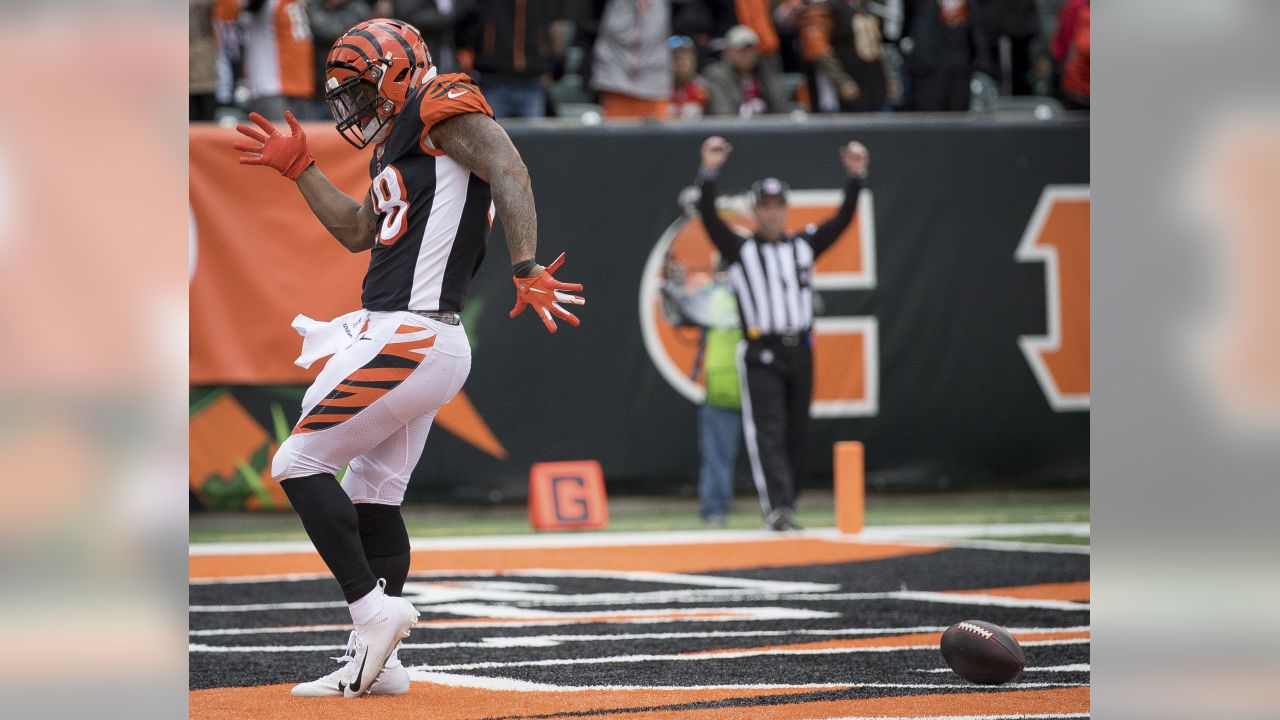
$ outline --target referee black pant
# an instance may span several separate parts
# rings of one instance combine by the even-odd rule
[[[809,412],[812,390],[812,354],[807,335],[768,336],[743,342],[739,350],[739,369],[743,392],[743,415],[744,433],[753,476],[765,516],[780,508],[794,509],[802,465],[802,454],[810,422]]]

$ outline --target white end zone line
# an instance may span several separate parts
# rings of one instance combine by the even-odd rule
[[[655,662],[690,662],[730,660],[751,657],[805,656],[903,652],[924,650],[937,651],[936,643],[916,645],[794,649],[753,649],[737,651],[709,652],[689,654],[646,654],[583,658],[557,658],[537,660],[502,662],[493,661],[432,666],[428,665],[409,666],[411,673],[414,669],[430,672],[449,672],[498,669],[517,667],[545,667],[575,665],[625,664]],[[1073,639],[1027,641],[1020,643],[1023,647],[1040,647],[1090,644],[1090,640],[1086,638]]]
[[[938,544],[923,541],[930,538],[946,541],[978,536],[1058,535],[1087,536],[1089,525],[1085,523],[1036,523],[1032,524],[1001,524],[872,526],[859,535],[845,535],[831,528],[785,533],[760,530],[741,531],[733,530],[670,531],[603,533],[546,533],[542,534],[411,539],[411,548],[417,550],[462,550],[636,546],[733,543],[738,542],[782,542],[795,539],[819,539],[829,541],[874,544]],[[315,553],[309,541],[198,543],[189,545],[189,557],[293,553]],[[1049,552],[1079,552],[1080,547],[1048,544],[1030,544]]]
[[[1084,663],[1079,664],[1075,664],[1055,666],[1033,667],[1025,667],[1023,673],[1087,673],[1091,672],[1091,668],[1090,664]],[[925,673],[948,673],[953,672],[947,668],[929,668],[927,669],[917,669],[916,672]]]
[[[409,666],[407,670],[412,681],[455,687],[462,687],[497,691],[534,692],[683,691],[800,690],[837,690],[866,688],[935,690],[940,689],[965,689],[975,692],[998,692],[1010,690],[1082,687],[1085,683],[1011,683],[1000,686],[986,686],[952,683],[882,683],[794,684],[717,685],[695,686],[634,686],[630,685],[562,686],[508,678],[466,675],[428,671]],[[1010,718],[1059,717],[1081,717],[1085,716],[1056,715],[1034,716],[1004,716]],[[954,717],[946,720],[962,720]]]
[[[886,636],[938,632],[947,630],[945,626],[916,626],[912,627],[811,629],[800,628],[789,630],[701,631],[598,634],[562,634],[486,637],[477,644],[486,647],[548,647],[566,643],[650,640],[751,638],[770,637],[845,637]],[[326,624],[320,625],[250,628],[229,628],[190,630],[189,637],[232,636],[271,634],[295,634],[348,632],[354,627],[350,624]],[[1052,633],[1075,633],[1091,631],[1089,626],[1070,627],[1006,628],[1016,636]],[[470,647],[478,643],[431,643],[430,648]]]

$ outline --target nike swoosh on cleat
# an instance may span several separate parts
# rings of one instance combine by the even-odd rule
[[[455,99],[463,94],[464,94],[468,91],[463,90],[458,92],[452,91],[448,92],[448,99]]]
[[[359,669],[352,684],[348,687],[355,693],[359,693],[361,688],[361,680],[364,666],[368,656],[367,650],[366,652]]]
[[[345,683],[344,683],[340,681],[337,684],[337,688],[339,693],[342,694],[344,691],[346,687]]]

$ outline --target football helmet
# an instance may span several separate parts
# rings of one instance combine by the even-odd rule
[[[358,149],[384,140],[391,122],[400,111],[413,90],[433,77],[437,72],[423,38],[416,28],[400,20],[377,18],[359,23],[336,40],[326,59],[325,98],[342,137]]]

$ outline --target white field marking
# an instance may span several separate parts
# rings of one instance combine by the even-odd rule
[[[996,540],[974,539],[944,537],[934,541],[927,541],[922,538],[931,529],[951,527],[947,525],[921,525],[917,526],[877,526],[866,529],[861,534],[845,534],[834,528],[818,528],[791,533],[797,537],[805,537],[833,542],[872,545],[881,544],[904,545],[922,545],[941,549],[956,548],[992,550],[996,551],[1037,552],[1057,554],[1089,554],[1090,550],[1088,546]],[[919,532],[916,536],[893,539],[893,531],[900,529]],[[1042,524],[1042,526],[1051,526],[1054,524]],[[1063,523],[1069,526],[1075,523]]]
[[[791,602],[806,601],[857,601],[896,600],[989,607],[1029,608],[1077,612],[1089,612],[1091,604],[1066,601],[1039,599],[1028,599],[989,595],[964,595],[941,592],[913,591],[893,591],[891,592],[808,594],[772,596],[760,596],[739,599],[770,600]]]
[[[1040,672],[1071,673],[1087,673],[1091,671],[1091,665],[1086,663],[1084,664],[1075,664],[1055,666],[1033,667],[1028,667],[1024,668],[1023,672]],[[951,673],[952,671],[947,668],[931,668],[929,669],[917,669],[916,672],[925,673]]]
[[[319,624],[315,625],[269,627],[253,628],[226,628],[190,630],[189,637],[230,636],[262,634],[319,633],[326,632],[349,632],[354,626],[350,624]]]
[[[469,648],[490,649],[541,648],[557,647],[566,643],[599,642],[664,639],[719,639],[753,637],[821,636],[826,637],[909,634],[944,631],[939,625],[909,628],[853,628],[841,630],[752,631],[617,634],[613,635],[554,635],[499,637],[488,637],[475,642],[400,643],[402,649],[427,650]],[[189,652],[261,653],[284,652],[316,652],[344,650],[346,644],[294,645],[227,646],[193,643],[189,645]],[[1088,627],[1072,628],[1024,628],[1008,629],[1011,633],[1020,636],[1048,633],[1088,631]],[[1085,664],[1040,668],[1026,668],[1024,672],[1089,672],[1089,666]],[[942,673],[951,671],[944,669],[922,669],[917,672]],[[349,630],[351,626],[332,626],[336,630]],[[257,630],[246,632],[238,630],[235,634],[263,633]],[[221,635],[233,634],[225,630],[214,631]],[[190,635],[195,636],[203,631],[192,631]]]
[[[509,642],[511,647],[519,647],[519,642],[526,639],[559,643],[681,639],[716,639],[727,638],[813,636],[826,637],[890,635],[941,632],[948,628],[941,626],[916,626],[914,627],[766,630],[732,631],[701,631],[654,633],[582,634],[561,634],[492,638],[485,638],[481,641],[487,643]],[[189,631],[189,636],[193,637],[334,632],[347,632],[353,628],[349,623],[325,625],[291,626],[255,628],[224,628]],[[1089,632],[1090,626],[1034,628],[1005,628],[1014,636],[1063,632]],[[431,646],[440,648],[453,647],[451,643],[438,643]]]
[[[551,598],[521,601],[523,605],[546,605],[550,606],[664,604],[710,601],[722,602],[731,601],[815,602],[895,600],[986,607],[1028,608],[1073,612],[1089,612],[1091,604],[1048,599],[1031,599],[989,595],[920,591],[904,591],[853,593],[780,593],[727,591],[723,593],[661,593],[657,597],[643,593],[580,600],[575,596],[555,596]],[[434,612],[443,612],[474,617],[503,618],[521,618],[536,620],[582,617],[582,613],[563,613],[522,608],[499,604],[472,603],[426,604],[415,603]],[[192,605],[189,612],[249,612],[254,611],[324,609],[346,607],[346,603],[338,601],[319,602],[265,603],[240,605]],[[742,613],[763,608],[684,608],[682,612],[711,612]],[[832,617],[831,612],[818,615],[778,616],[771,619],[805,619],[813,617]],[[662,610],[622,611],[616,615],[670,612]],[[806,613],[818,612],[770,608],[775,611]],[[606,613],[589,613],[594,617]],[[753,617],[740,619],[764,619]]]
[[[418,669],[431,672],[448,672],[496,669],[518,667],[546,667],[553,666],[619,664],[657,662],[727,660],[765,656],[787,656],[832,655],[899,652],[925,650],[937,650],[937,643],[915,645],[793,649],[746,649],[738,651],[723,651],[660,655],[646,654],[615,656],[592,658],[558,658],[538,660],[503,662],[482,662],[435,666],[427,665],[413,666]],[[1032,647],[1089,644],[1089,639],[1031,641],[1020,643],[1024,647]]]
[[[531,627],[548,625],[686,622],[738,622],[829,619],[839,617],[839,613],[795,608],[773,607],[702,607],[673,609],[625,610],[604,612],[568,613],[527,609],[501,605],[469,604],[436,605],[429,608],[433,612],[449,612],[463,616],[480,618],[474,621],[445,619],[445,624],[433,624],[433,620],[424,621],[419,627],[423,629],[447,629],[485,627]],[[267,604],[191,606],[190,612],[230,612],[284,609],[310,609],[314,607],[345,607],[346,603],[285,603]],[[704,616],[714,613],[719,615],[710,617]]]
[[[490,649],[533,648],[556,647],[561,643],[550,641],[540,642],[526,638],[488,638],[480,642],[412,643],[400,643],[397,647],[403,650],[432,650],[466,648]],[[190,643],[188,652],[245,653],[294,653],[342,651],[346,649],[346,644],[316,645],[271,645],[249,646],[227,646]]]
[[[1089,545],[1067,545],[1010,541],[998,540],[966,540],[948,540],[948,544],[950,548],[987,550],[1009,552],[1025,552],[1059,554],[1069,554],[1088,555],[1092,553]]]
[[[348,604],[341,601],[318,601],[313,602],[260,603],[256,604],[232,605],[195,605],[189,606],[189,612],[203,612],[214,613],[282,610],[302,610],[340,608],[346,608]]]
[[[1004,537],[1043,535],[1054,535],[1080,537],[1088,537],[1091,532],[1090,522],[1057,522],[1053,523],[997,523],[983,524],[876,526],[865,528],[856,538],[885,541],[957,538]]]
[[[531,568],[510,571],[468,570],[413,572],[410,576],[410,584],[422,579],[439,578],[510,578],[514,577],[556,579],[567,578],[616,580],[701,587],[767,590],[778,592],[824,592],[838,589],[839,585],[790,581],[763,580],[704,574],[676,573],[645,571],[570,570]],[[295,573],[281,575],[189,580],[194,585],[236,584],[303,581],[332,578],[328,573]],[[539,588],[538,584],[510,583],[502,582],[503,590],[514,587]],[[490,588],[499,583],[486,583]]]
[[[553,584],[520,583],[477,579],[438,583],[412,581],[405,585],[404,597],[420,607],[462,601],[483,601],[515,604],[560,605],[653,604],[734,600],[741,594],[834,592],[840,585],[800,582],[775,581],[693,574],[666,573],[643,571],[566,571],[535,570],[510,573],[506,577],[548,578],[562,581],[566,578],[581,578],[615,580],[631,583],[647,583],[685,586],[674,589],[596,593],[557,593],[558,586]]]
[[[999,687],[949,683],[850,683],[828,684],[762,684],[679,686],[660,685],[656,686],[621,685],[577,686],[562,686],[515,679],[446,673],[424,670],[419,666],[406,666],[411,681],[455,687],[462,687],[497,691],[532,692],[681,691],[802,690],[826,690],[872,688],[895,689],[966,689],[977,692],[985,691],[996,692],[1011,689],[1037,689],[1085,686],[1081,683],[1011,683]],[[1009,718],[1039,717],[1020,715]]]

